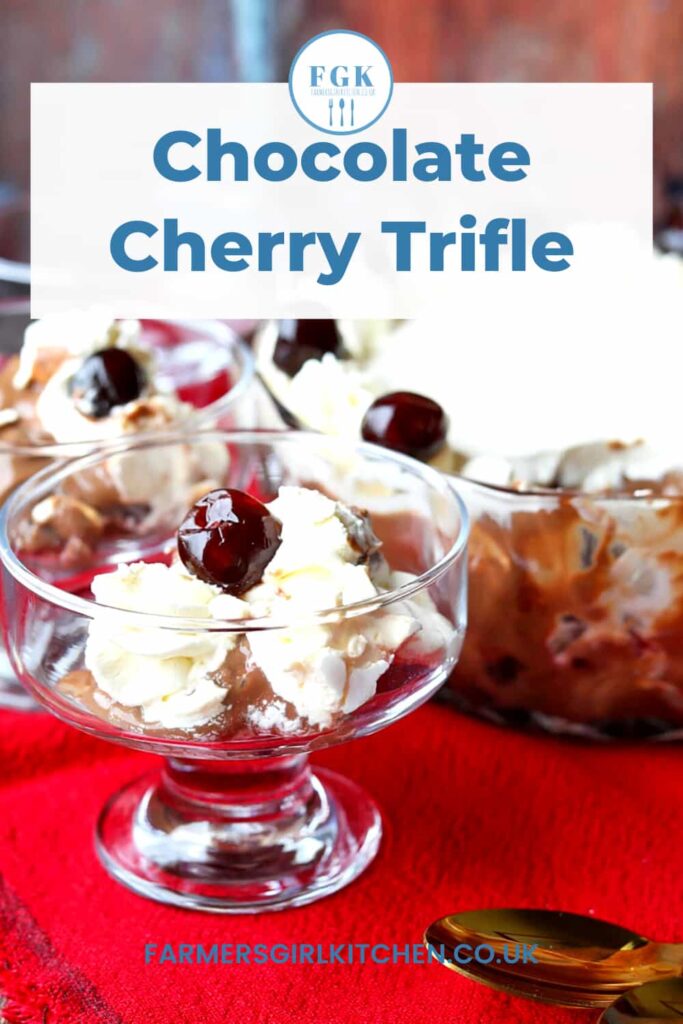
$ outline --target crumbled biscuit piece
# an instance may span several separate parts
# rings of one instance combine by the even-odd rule
[[[44,499],[32,509],[32,520],[38,526],[49,527],[61,540],[68,542],[75,537],[86,543],[91,543],[100,537],[104,529],[104,520],[97,510],[75,498],[60,494],[56,494]]]
[[[158,396],[152,396],[147,398],[142,398],[130,403],[129,407],[124,410],[122,417],[122,424],[124,432],[135,432],[155,427],[164,428],[173,424],[173,412],[165,406]]]

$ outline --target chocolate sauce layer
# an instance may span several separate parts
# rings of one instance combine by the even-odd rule
[[[541,507],[501,515],[480,514],[473,524],[470,545],[469,625],[460,662],[448,686],[471,706],[505,713],[537,713],[618,733],[649,724],[653,733],[683,726],[683,500],[598,500],[560,496]]]
[[[117,726],[152,737],[168,739],[185,739],[214,741],[232,739],[242,736],[286,734],[291,727],[297,727],[298,735],[304,730],[293,706],[276,697],[265,675],[257,668],[248,664],[245,646],[239,645],[227,655],[223,665],[210,677],[226,691],[224,709],[209,722],[192,727],[169,729],[146,723],[139,709],[126,707],[112,700],[97,687],[91,672],[86,669],[72,671],[59,682],[57,689],[63,695],[72,699],[92,714]]]

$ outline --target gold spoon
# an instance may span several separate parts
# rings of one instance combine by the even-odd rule
[[[669,978],[641,986],[619,997],[602,1015],[598,1024],[628,1024],[633,1021],[648,1021],[652,1023],[663,1021],[683,1021],[683,978]]]
[[[648,982],[683,974],[683,944],[658,944],[625,928],[593,918],[558,911],[501,909],[465,912],[447,916],[431,924],[425,934],[425,942],[439,954],[443,948],[445,966],[491,987],[545,1002],[570,1006],[608,1006],[618,994]],[[495,953],[490,963],[476,962],[472,950],[481,945],[491,947]],[[527,954],[531,947],[533,960]]]
[[[575,1008],[603,1008],[610,1005],[618,993],[603,994],[577,988],[566,988],[535,983],[529,979],[522,977],[512,979],[509,975],[500,972],[492,971],[491,967],[473,963],[465,966],[445,964],[451,969],[467,978],[478,982],[492,989],[539,1002]]]

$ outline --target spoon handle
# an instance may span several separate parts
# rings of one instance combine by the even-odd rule
[[[659,962],[662,966],[677,967],[677,974],[683,976],[683,943],[650,943],[649,948],[654,954]]]

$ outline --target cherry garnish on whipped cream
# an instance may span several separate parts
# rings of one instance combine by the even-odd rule
[[[435,455],[445,442],[449,426],[448,418],[439,404],[427,397],[409,392],[393,392],[380,397],[368,408],[362,422],[361,429],[362,439],[425,461]]]
[[[340,358],[343,351],[342,341],[335,321],[331,319],[319,320],[282,320],[279,324],[279,332],[273,355],[273,360],[276,366],[290,377],[294,377],[308,360],[313,359],[319,360],[328,352]]]
[[[240,595],[261,581],[264,571],[281,544],[281,524],[260,501],[241,491],[232,489],[216,489],[201,498],[190,510],[178,530],[178,552],[183,563],[189,572],[205,582],[216,585],[232,595]]]
[[[114,407],[124,405],[139,398],[147,383],[146,375],[142,367],[130,353],[123,349],[112,347],[95,352],[86,358],[71,378],[69,385],[69,392],[79,410],[83,415],[97,419],[107,417]]]

